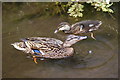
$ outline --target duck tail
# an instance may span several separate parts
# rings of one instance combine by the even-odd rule
[[[21,38],[23,39],[19,39],[24,42],[29,40],[26,38]]]

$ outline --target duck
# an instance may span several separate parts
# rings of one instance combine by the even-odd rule
[[[70,47],[77,42],[87,38],[87,36],[80,36],[72,35],[68,35],[66,38],[66,40],[64,42],[58,39],[53,38],[41,37],[32,37],[20,39],[22,40],[20,42],[16,42],[11,44],[15,49],[22,51],[27,54],[30,54],[32,57],[34,62],[37,64],[37,60],[38,58],[45,59],[59,59],[66,58],[72,56],[73,56],[74,51],[73,47]]]
[[[77,34],[89,33],[90,32],[91,33],[91,37],[96,40],[94,36],[93,31],[98,30],[96,29],[100,29],[99,28],[102,23],[102,21],[96,20],[83,20],[85,21],[81,21],[71,25],[67,22],[61,22],[58,26],[58,28],[53,32],[56,33],[60,31],[63,31],[64,33]]]

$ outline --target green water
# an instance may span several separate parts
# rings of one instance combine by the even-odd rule
[[[73,23],[77,22],[76,19],[69,17],[66,15],[54,15],[54,13],[50,8],[52,7],[53,9],[57,7],[53,7],[54,3],[2,3],[2,21],[3,25],[2,30],[2,42],[3,40],[2,48],[3,54],[2,52],[3,67],[2,65],[3,70],[2,74],[3,78],[64,78],[114,78],[118,77],[118,52],[117,33],[118,35],[117,26],[118,28],[117,14],[118,10],[117,9],[117,4],[114,4],[113,8],[115,12],[115,14],[110,15],[106,13],[100,12],[95,12],[93,8],[90,7],[90,5],[85,5],[87,6],[85,9],[84,15],[83,17],[78,19],[78,21],[87,20],[101,20],[103,23],[100,28],[100,29],[94,32],[95,34],[96,40],[91,39],[90,36],[88,39],[79,42],[74,45],[73,46],[75,50],[74,56],[70,58],[66,59],[56,60],[52,60],[42,61],[38,60],[38,64],[35,64],[32,59],[30,59],[26,58],[26,54],[13,48],[10,44],[15,42],[20,41],[21,38],[37,36],[44,37],[51,37],[56,38],[62,40],[64,40],[67,34],[62,33],[54,34],[54,30],[56,29],[58,24],[61,22],[66,21],[72,24]],[[92,53],[88,55],[88,51],[92,51]]]

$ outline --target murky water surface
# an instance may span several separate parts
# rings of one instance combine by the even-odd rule
[[[54,34],[54,30],[56,29],[58,24],[61,22],[66,21],[72,24],[73,23],[77,22],[76,20],[67,16],[62,16],[58,15],[54,16],[50,13],[51,11],[46,12],[45,10],[49,8],[49,3],[36,3],[38,4],[32,3],[16,3],[18,4],[12,3],[3,3],[3,30],[2,34],[3,46],[3,77],[6,78],[60,78],[64,77],[69,78],[113,78],[117,77],[118,65],[118,55],[117,48],[118,50],[117,37],[117,32],[118,34],[117,27],[117,8],[116,4],[112,7],[115,11],[115,13],[112,17],[108,14],[100,12],[95,12],[88,4],[87,6],[91,8],[89,9],[85,8],[84,17],[79,19],[79,21],[92,19],[90,20],[101,20],[103,23],[99,30],[95,31],[95,36],[97,40],[94,40],[89,37],[88,39],[78,42],[74,45],[73,46],[75,50],[74,56],[67,59],[56,60],[52,60],[42,61],[38,60],[38,64],[36,64],[30,59],[26,58],[26,54],[13,48],[10,44],[18,41],[22,38],[35,36],[46,37],[51,37],[59,39],[63,41],[64,41],[65,37],[67,34],[62,33]],[[89,54],[89,52],[90,51],[93,53]]]

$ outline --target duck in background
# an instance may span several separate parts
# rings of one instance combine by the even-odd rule
[[[31,55],[32,56],[35,63],[37,64],[37,58],[46,59],[44,58],[57,59],[66,58],[72,56],[74,52],[74,50],[71,46],[77,42],[79,41],[87,38],[87,36],[82,36],[71,35],[67,36],[66,40],[63,42],[60,40],[54,38],[38,37],[33,37],[21,39],[23,40],[20,42],[16,42],[12,44],[11,45],[18,50],[20,50],[26,53]]]
[[[85,21],[78,22],[76,23],[71,25],[67,22],[61,22],[58,26],[58,27],[55,31],[54,33],[56,33],[60,31],[62,31],[66,33],[77,34],[81,34],[90,32],[91,34],[91,36],[94,40],[95,38],[93,32],[94,31],[98,29],[99,29],[99,28],[102,23],[101,21],[95,20],[87,20]]]

